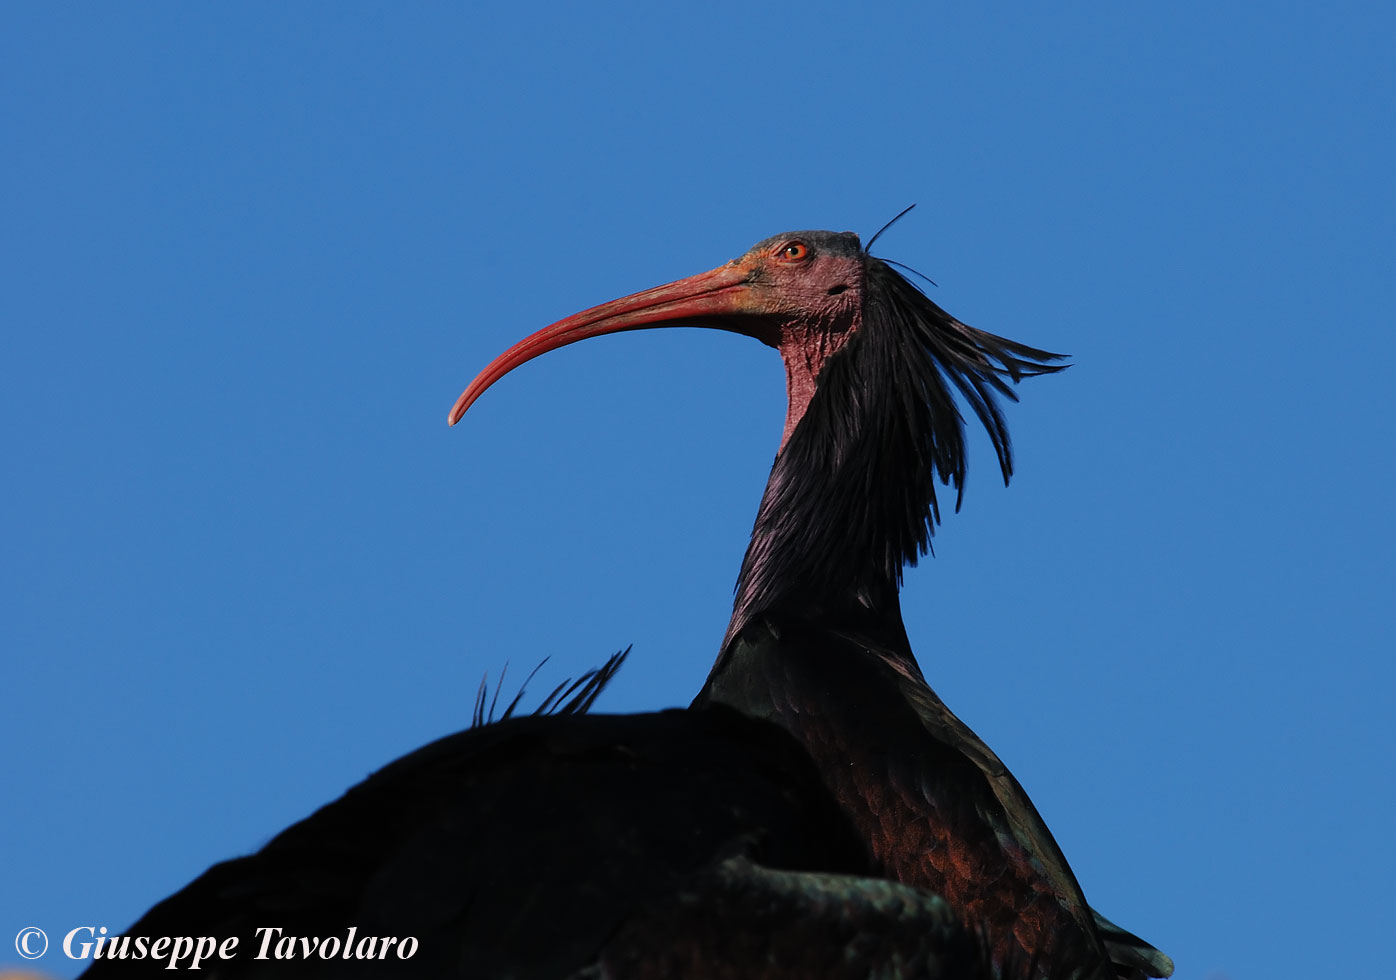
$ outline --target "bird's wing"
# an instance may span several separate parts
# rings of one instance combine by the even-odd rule
[[[451,735],[387,766],[247,857],[216,865],[184,889],[152,908],[126,935],[240,937],[239,956],[202,969],[219,980],[262,975],[337,976],[356,967],[342,959],[255,960],[266,927],[277,927],[271,949],[284,937],[366,937],[415,937],[419,950],[410,960],[366,971],[376,976],[563,977],[588,965],[627,922],[702,879],[701,875],[733,856],[796,872],[867,870],[867,854],[798,745],[783,730],[730,712],[669,711],[643,716],[570,715],[517,718]],[[149,972],[149,962],[97,961],[88,977]]]
[[[824,873],[774,870],[735,856],[697,875],[641,917],[636,917],[610,942],[600,961],[576,980],[624,977],[777,977],[858,980],[874,977],[973,980],[1031,975],[1027,972],[995,973],[981,937],[964,927],[941,897],[885,879]]]

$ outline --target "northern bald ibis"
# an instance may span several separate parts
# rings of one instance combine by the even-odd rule
[[[963,432],[950,389],[957,389],[988,428],[1007,478],[1010,447],[994,393],[1013,396],[1005,381],[1052,370],[1052,356],[955,322],[850,234],[811,232],[777,236],[711,273],[629,297],[560,322],[505,352],[468,388],[450,415],[453,423],[490,383],[535,354],[602,332],[686,323],[746,332],[782,350],[791,402],[781,446],[739,581],[734,615],[717,664],[692,710],[630,716],[582,715],[617,663],[607,664],[559,714],[507,719],[449,736],[393,763],[247,857],[218,865],[139,919],[114,949],[130,954],[160,937],[237,937],[241,948],[228,960],[203,957],[202,972],[220,980],[243,977],[749,977],[1090,978],[1122,975],[1171,970],[1163,954],[1092,916],[1064,859],[1018,784],[925,685],[908,646],[897,605],[902,566],[924,552],[937,519],[933,480],[963,487]],[[97,960],[84,976],[145,975],[164,964],[147,957]],[[370,938],[379,959],[344,958]]]
[[[940,514],[935,482],[954,487],[958,509],[966,471],[964,425],[954,397],[957,391],[989,433],[1005,483],[1012,474],[1012,448],[997,396],[1016,399],[1008,382],[1061,369],[1059,356],[969,327],[945,312],[887,262],[871,255],[854,233],[802,231],[773,236],[717,269],[621,298],[565,318],[509,348],[472,381],[449,413],[453,425],[491,384],[532,357],[599,334],[668,326],[711,327],[750,336],[780,351],[787,375],[788,409],[781,441],[737,582],[734,610],[719,656],[693,707],[731,707],[749,717],[776,722],[799,740],[872,853],[877,873],[944,895],[967,926],[985,932],[997,963],[1033,958],[1045,968],[1069,958],[1101,977],[1139,978],[1171,975],[1171,959],[1091,910],[1063,853],[1022,787],[988,746],[943,704],[926,682],[910,647],[898,604],[903,568],[927,553]]]

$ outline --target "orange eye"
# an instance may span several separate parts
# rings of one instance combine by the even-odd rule
[[[781,258],[788,261],[796,261],[806,258],[808,254],[808,248],[804,243],[796,241],[787,243],[781,250],[780,255]]]

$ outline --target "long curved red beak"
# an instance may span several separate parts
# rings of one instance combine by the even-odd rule
[[[459,396],[447,419],[454,426],[486,389],[514,368],[544,353],[595,336],[629,330],[665,326],[703,326],[746,334],[775,347],[777,340],[750,285],[751,266],[736,260],[716,269],[612,301],[565,318],[515,344],[491,362]]]

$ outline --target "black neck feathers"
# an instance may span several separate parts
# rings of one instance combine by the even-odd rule
[[[770,612],[840,628],[864,628],[881,622],[901,633],[897,596],[904,567],[928,552],[940,512],[935,483],[954,488],[958,510],[966,472],[965,426],[955,395],[956,391],[988,432],[1006,482],[1012,471],[1011,443],[997,396],[1017,400],[1011,386],[1023,378],[1061,370],[1060,356],[969,327],[948,314],[885,262],[866,255],[861,318],[847,342],[822,366],[811,402],[774,463],[739,576],[733,617],[723,648],[757,615]]]

